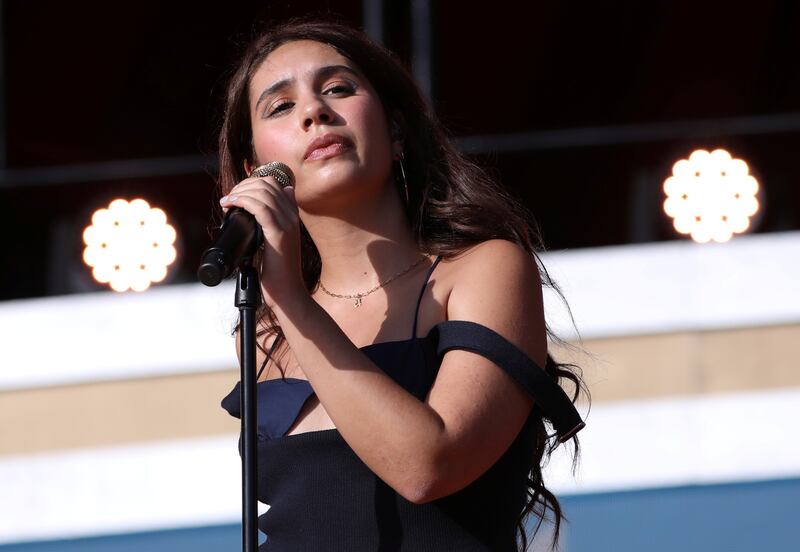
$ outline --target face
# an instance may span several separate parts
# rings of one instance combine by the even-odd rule
[[[295,194],[301,208],[310,208],[316,203],[330,206],[339,201],[353,200],[354,196],[378,192],[386,186],[390,176],[392,157],[400,145],[392,144],[384,111],[376,92],[354,64],[328,45],[311,41],[294,41],[281,46],[268,55],[251,80],[249,93],[253,143],[257,165],[272,161],[284,162],[293,170],[296,179]]]

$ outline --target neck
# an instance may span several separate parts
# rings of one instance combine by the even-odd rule
[[[329,291],[343,294],[358,293],[370,288],[389,278],[419,260],[421,256],[397,195],[391,187],[386,187],[387,191],[375,201],[350,206],[347,210],[337,209],[336,214],[302,213],[301,217],[320,254],[322,266],[320,279]]]

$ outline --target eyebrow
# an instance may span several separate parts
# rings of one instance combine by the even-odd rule
[[[352,68],[344,65],[329,65],[317,69],[314,73],[315,79],[323,79],[340,72],[346,72],[358,78],[362,78],[360,74]],[[277,81],[265,89],[260,95],[253,110],[257,110],[260,103],[273,94],[289,87],[295,82],[295,78],[286,78]]]

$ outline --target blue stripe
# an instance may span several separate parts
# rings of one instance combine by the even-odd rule
[[[565,550],[569,552],[669,552],[714,551],[737,552],[799,550],[797,508],[800,503],[800,478],[768,481],[679,487],[635,491],[566,496],[560,500],[569,519],[564,532]]]
[[[800,500],[800,478],[769,481],[677,487],[632,491],[563,496],[560,500],[569,519],[563,530],[562,552],[716,552],[749,552],[757,550],[780,551],[798,549],[798,524],[795,513]],[[0,552],[212,552],[241,550],[241,526],[234,524],[67,540],[16,544],[0,546]],[[548,547],[543,540],[537,539],[542,551]]]

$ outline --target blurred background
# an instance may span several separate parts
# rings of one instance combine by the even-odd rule
[[[800,169],[800,4],[790,0],[752,2],[628,1],[596,3],[538,1],[500,6],[477,2],[363,0],[201,3],[5,1],[0,1],[0,233],[3,238],[0,290],[0,551],[232,550],[240,548],[238,422],[218,406],[239,378],[230,332],[236,316],[231,283],[210,290],[196,283],[195,270],[214,223],[216,139],[226,78],[250,36],[261,27],[295,16],[315,14],[360,26],[404,60],[461,148],[489,169],[536,216],[548,250],[542,258],[571,306],[575,326],[558,297],[547,296],[547,316],[554,329],[581,350],[558,349],[557,356],[581,364],[593,396],[576,474],[570,473],[569,455],[557,454],[546,472],[568,515],[561,551],[795,550],[794,509],[800,501],[800,372],[797,359],[800,351]],[[112,292],[84,262],[84,228],[104,222],[92,214],[118,199],[143,199],[164,213],[150,218],[161,247],[176,254],[146,291]],[[531,548],[547,550],[547,534]],[[713,229],[700,224],[716,216]]]

